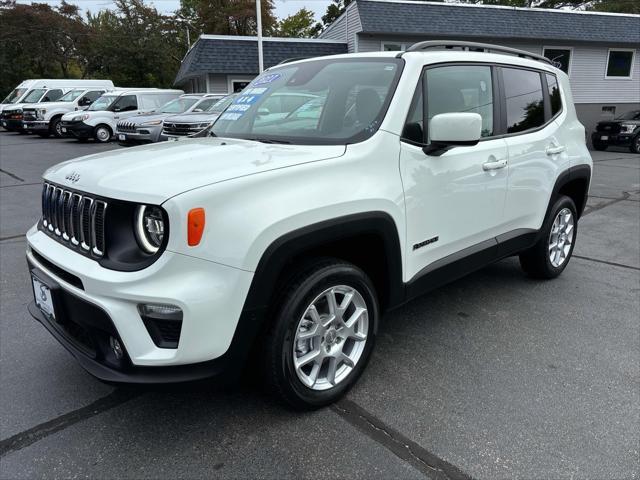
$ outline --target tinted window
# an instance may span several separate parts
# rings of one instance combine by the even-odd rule
[[[485,66],[448,66],[428,69],[424,78],[427,91],[426,96],[427,120],[430,121],[435,115],[443,113],[461,112],[478,113],[482,118],[482,126],[481,137],[493,136],[494,127],[493,122],[493,97],[491,67]]]
[[[63,91],[59,89],[56,89],[48,91],[43,100],[43,101],[47,101],[52,102],[57,100],[63,96]]]
[[[507,128],[508,133],[520,132],[541,126],[545,123],[543,94],[540,73],[532,71],[519,69],[503,68],[504,93],[506,100]]]
[[[419,88],[416,93],[412,102],[407,120],[403,129],[402,138],[414,143],[424,143],[424,138],[423,89]]]
[[[571,53],[571,49],[558,49],[544,48],[544,56],[553,62],[555,66],[563,71],[568,74],[569,73],[569,69]]]
[[[609,53],[606,76],[609,77],[631,77],[631,68],[633,61],[633,51],[619,51],[611,50]]]
[[[119,97],[117,101],[113,104],[112,109],[115,112],[119,112],[134,111],[138,109],[136,95],[125,95],[120,97]]]
[[[104,92],[105,91],[90,91],[85,94],[83,98],[84,102],[92,103],[93,102],[101,96]]]
[[[562,107],[561,100],[560,91],[556,76],[554,75],[547,74],[546,78],[552,113],[552,116],[554,116],[561,111]]]

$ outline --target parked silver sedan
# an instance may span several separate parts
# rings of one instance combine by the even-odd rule
[[[211,126],[228,106],[230,105],[237,96],[237,94],[233,94],[225,97],[213,105],[208,110],[201,112],[192,112],[179,115],[174,115],[166,118],[163,123],[162,134],[162,139],[178,139],[184,137],[190,137],[196,135]]]
[[[220,101],[225,95],[213,94],[186,94],[169,102],[156,111],[134,117],[130,117],[117,123],[116,137],[120,145],[128,146],[145,143],[157,142],[165,139],[161,138],[162,125],[164,119],[173,115],[191,112],[205,112],[213,105]]]

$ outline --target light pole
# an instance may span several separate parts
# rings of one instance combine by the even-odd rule
[[[261,9],[261,0],[256,0],[257,25],[257,35],[258,49],[258,53],[259,73],[263,72],[263,55],[262,32]]]

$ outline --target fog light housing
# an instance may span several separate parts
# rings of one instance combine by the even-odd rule
[[[110,346],[112,351],[114,355],[117,360],[121,360],[124,356],[124,352],[122,346],[119,341],[119,340],[111,336],[109,339]]]
[[[142,320],[151,338],[156,346],[160,348],[164,348],[177,349],[180,337],[183,318],[183,314],[182,309],[174,305],[164,304],[138,304],[138,310]]]

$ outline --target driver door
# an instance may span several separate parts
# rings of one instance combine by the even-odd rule
[[[406,282],[412,279],[422,270],[441,265],[457,258],[448,256],[459,253],[461,257],[495,245],[494,237],[500,233],[500,226],[503,221],[505,199],[507,190],[508,154],[505,139],[493,138],[499,133],[497,104],[493,100],[498,98],[494,73],[490,65],[445,65],[425,68],[414,98],[401,141],[400,167],[405,193],[407,228]],[[482,140],[475,145],[455,147],[438,156],[424,154],[423,146],[429,143],[428,123],[435,114],[468,111],[482,116]]]

